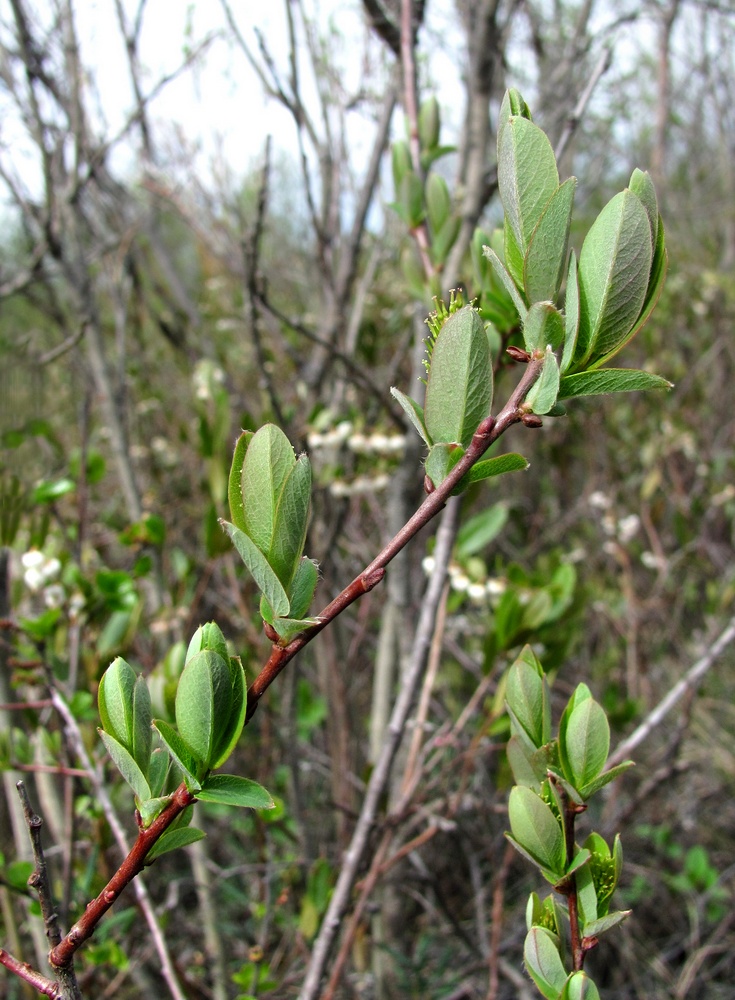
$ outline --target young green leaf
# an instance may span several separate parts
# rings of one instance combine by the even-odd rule
[[[499,502],[485,508],[462,524],[457,535],[456,547],[459,556],[465,558],[480,552],[496,538],[501,533],[507,522],[509,514],[508,505],[504,502]]]
[[[304,556],[300,561],[289,590],[290,614],[293,618],[300,619],[305,617],[311,605],[318,582],[318,567],[315,561]]]
[[[428,151],[433,149],[438,145],[440,133],[441,121],[439,104],[437,98],[433,95],[421,104],[418,116],[418,132],[421,151]]]
[[[535,760],[535,752],[517,735],[512,735],[506,746],[506,754],[513,776],[515,784],[530,788],[537,792],[539,791],[541,782],[546,776],[545,768],[537,766]]]
[[[137,678],[133,693],[132,740],[131,753],[143,773],[147,774],[150,760],[152,744],[152,732],[151,725],[152,721],[151,702],[149,691],[145,680],[141,674]]]
[[[552,350],[556,350],[564,340],[564,320],[561,314],[550,301],[543,302],[536,302],[529,308],[523,324],[524,345],[527,351],[531,353],[537,350],[545,350],[548,345]]]
[[[542,870],[547,879],[551,874],[554,881],[559,881],[564,876],[567,865],[563,832],[557,818],[544,800],[528,787],[514,786],[510,794],[508,812],[514,846],[520,846]]]
[[[584,790],[601,772],[607,760],[609,750],[610,732],[606,714],[600,705],[590,697],[575,706],[567,720],[564,732],[560,732],[560,750],[566,777],[579,791],[585,798]]]
[[[588,936],[587,925],[598,919],[598,905],[597,894],[589,863],[580,867],[576,872],[575,881],[582,936]]]
[[[209,768],[213,767],[217,754],[220,732],[230,719],[232,708],[232,682],[229,664],[219,655],[210,650],[203,650],[188,661],[180,678],[176,696],[175,711],[177,727],[181,737],[199,759]]]
[[[247,693],[244,670],[239,657],[227,657],[230,669],[231,695],[231,707],[229,716],[226,720],[218,720],[210,768],[215,769],[221,767],[232,753],[241,735],[245,720],[247,708]]]
[[[627,910],[623,911],[615,911],[604,915],[589,924],[585,925],[585,935],[591,937],[598,937],[609,930],[621,923],[631,915],[632,910]]]
[[[559,186],[559,179],[555,156],[549,140],[542,130],[527,118],[513,116],[503,123],[498,135],[498,187],[506,218],[521,254],[525,257],[531,237],[547,205]]]
[[[546,1000],[558,1000],[567,978],[567,974],[559,952],[559,946],[554,935],[543,927],[534,926],[527,934],[524,945],[524,963],[527,971]]]
[[[575,353],[579,326],[579,290],[576,254],[572,250],[571,254],[566,286],[564,311],[565,315],[565,339],[560,369],[562,374],[568,369]]]
[[[242,468],[247,450],[254,435],[252,431],[243,431],[238,438],[233,457],[228,482],[228,500],[233,523],[241,530],[246,530],[242,488]]]
[[[548,684],[541,665],[528,645],[509,669],[506,687],[506,701],[522,729],[528,736],[533,746],[537,749],[547,744],[551,738],[551,714]]]
[[[228,522],[222,521],[222,525],[228,533],[243,561],[250,572],[255,582],[271,607],[276,617],[288,616],[290,605],[285,589],[264,555],[247,534]]]
[[[264,787],[252,780],[233,775],[223,774],[215,774],[207,777],[197,795],[200,800],[227,805],[260,809],[273,809],[275,804],[271,796]]]
[[[144,774],[133,757],[123,745],[107,732],[100,728],[99,734],[110,756],[123,777],[133,790],[137,799],[143,800],[151,798],[151,792]]]
[[[423,187],[420,179],[414,171],[410,170],[403,176],[398,193],[397,209],[400,216],[410,229],[414,229],[420,225],[424,218]]]
[[[580,319],[577,346],[573,363],[575,368],[582,370],[604,356],[610,355],[624,344],[642,309],[646,295],[653,256],[653,247],[648,217],[642,203],[632,191],[627,189],[612,198],[597,217],[585,239],[579,259]]]
[[[392,156],[392,168],[395,192],[397,197],[404,177],[408,172],[412,170],[412,162],[410,149],[407,142],[400,140],[393,143],[391,152]]]
[[[652,245],[656,246],[658,239],[659,212],[655,187],[649,173],[635,168],[631,176],[628,187],[641,201],[648,217],[651,233]]]
[[[189,791],[196,795],[201,786],[200,779],[206,769],[203,761],[197,758],[192,749],[182,738],[173,726],[163,720],[157,719],[153,723],[167,751],[182,773],[184,780]]]
[[[579,971],[572,974],[566,984],[560,996],[559,1000],[600,1000],[599,993],[595,984],[584,971]]]
[[[174,850],[188,846],[205,837],[205,833],[197,828],[188,827],[181,829],[167,830],[153,846],[146,857],[146,866],[154,860],[164,854]]]
[[[148,828],[161,813],[171,801],[170,796],[159,796],[150,798],[143,800],[136,800],[136,804],[139,812],[141,825],[144,829]]]
[[[467,447],[480,422],[489,415],[493,391],[492,364],[487,336],[481,319],[473,307],[467,306],[453,313],[443,324],[433,345],[425,398],[424,414],[427,431],[433,441],[439,443],[457,443]]]
[[[286,645],[299,635],[307,631],[315,625],[319,624],[320,618],[308,617],[303,619],[283,618],[275,618],[272,624],[281,641],[280,645]]]
[[[512,279],[512,283],[522,292],[524,287],[524,253],[519,246],[506,215],[504,219],[503,232],[503,259],[508,273]]]
[[[453,444],[439,443],[432,446],[425,461],[425,472],[436,488],[441,484],[464,454],[464,449],[460,446]]]
[[[226,641],[220,627],[214,622],[210,622],[198,627],[189,643],[185,658],[185,664],[191,657],[204,650],[212,650],[226,660],[229,655]]]
[[[498,122],[498,130],[500,131],[512,116],[520,116],[529,120],[532,118],[529,106],[525,101],[519,91],[515,88],[509,88],[505,93],[500,108]]]
[[[168,774],[170,758],[161,747],[157,747],[150,755],[147,776],[148,783],[150,787],[152,797],[157,797],[161,795],[164,789]]]
[[[101,678],[98,691],[98,707],[104,730],[112,736],[128,750],[132,750],[133,734],[133,708],[136,674],[123,658],[117,657],[110,665]]]
[[[445,180],[439,175],[433,172],[427,177],[425,194],[428,219],[431,229],[432,235],[437,235],[451,215],[452,206],[448,187]]]
[[[558,396],[560,400],[574,397],[632,391],[662,390],[672,388],[672,383],[660,376],[641,370],[608,368],[562,376]]]
[[[524,402],[531,408],[532,412],[538,415],[545,415],[555,406],[559,392],[560,378],[558,363],[551,346],[547,346],[540,375],[527,394]]]
[[[455,242],[461,227],[461,218],[455,214],[446,219],[441,228],[433,234],[431,242],[430,251],[432,260],[435,265],[444,265],[451,249]]]
[[[527,298],[532,303],[547,300],[555,301],[559,291],[566,264],[568,242],[576,180],[573,176],[559,186],[550,199],[530,238],[523,269],[524,286]]]
[[[506,246],[506,261],[505,265],[494,249],[489,246],[483,246],[483,253],[493,267],[496,275],[508,294],[522,322],[526,320],[527,308],[519,291],[508,261],[508,255]],[[519,285],[522,287],[522,271]]]
[[[400,405],[408,417],[414,427],[418,432],[428,447],[431,447],[432,443],[424,422],[424,412],[422,407],[418,403],[395,387],[391,387],[390,392]]]
[[[244,507],[244,531],[263,554],[268,553],[272,545],[277,504],[285,483],[296,461],[292,446],[281,430],[273,424],[266,424],[253,435],[244,458],[242,469],[242,491]]]
[[[307,457],[303,454],[294,464],[284,483],[276,502],[272,541],[267,554],[268,562],[287,592],[300,562],[305,541],[311,493],[311,467]]]
[[[508,453],[477,462],[471,468],[461,479],[457,485],[452,491],[452,495],[459,495],[472,484],[514,471],[525,471],[529,466],[528,461],[521,455],[517,453]]]
[[[645,300],[640,315],[624,340],[620,342],[608,353],[596,359],[590,367],[596,369],[610,361],[637,333],[646,323],[657,303],[664,285],[668,264],[668,258],[665,246],[665,240],[663,223],[659,217],[657,230],[658,234],[658,241],[655,247],[654,256]]]
[[[629,760],[617,765],[601,774],[587,784],[583,789],[585,798],[587,799],[613,780],[631,767],[635,766],[633,761]]]

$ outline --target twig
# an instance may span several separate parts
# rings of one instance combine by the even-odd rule
[[[17,781],[16,787],[23,806],[24,814],[31,842],[35,866],[35,871],[28,880],[28,884],[37,890],[47,936],[51,946],[57,945],[61,939],[61,933],[59,928],[57,915],[55,911],[41,838],[42,819],[32,808],[28,794],[23,781]]]
[[[124,857],[129,853],[125,832],[109,797],[102,777],[88,755],[80,729],[64,698],[52,688],[51,695],[55,707],[64,721],[70,743],[85,768],[120,850]],[[133,885],[137,900],[145,919],[161,965],[161,971],[173,1000],[185,1000],[170,956],[145,884],[139,879],[135,879]],[[158,836],[162,834],[181,809],[176,812],[170,806],[151,826],[163,821]],[[182,784],[173,797],[179,796],[187,791]],[[148,851],[152,845],[152,840],[148,845]]]
[[[349,847],[345,855],[340,874],[314,946],[299,1000],[314,1000],[318,992],[333,943],[341,924],[377,812],[388,781],[395,757],[401,742],[406,722],[425,669],[436,617],[458,524],[458,501],[456,497],[447,507],[437,532],[435,551],[436,564],[423,601],[411,656],[391,717],[381,752],[370,778],[361,810]]]
[[[721,654],[735,639],[735,616],[733,616],[727,626],[701,657],[648,715],[629,737],[620,744],[608,760],[608,766],[612,767],[628,758],[631,752],[650,735],[687,691],[696,687]]]
[[[266,139],[262,169],[257,199],[256,216],[250,232],[243,237],[241,245],[245,268],[249,307],[249,324],[255,349],[260,379],[266,390],[275,417],[279,425],[283,427],[286,423],[266,358],[260,329],[259,292],[259,269],[260,249],[268,201],[271,147],[271,136]]]
[[[488,962],[489,970],[487,1000],[496,1000],[499,988],[499,971],[501,936],[502,921],[504,909],[504,899],[506,883],[514,850],[513,845],[506,843],[501,864],[496,876],[493,892],[492,915],[490,923],[490,936]]]
[[[557,161],[561,160],[580,122],[594,90],[602,76],[610,67],[612,63],[613,47],[609,42],[604,47],[592,72],[588,83],[573,110],[567,119],[554,151]]]
[[[413,782],[422,741],[423,730],[428,714],[430,699],[438,671],[442,650],[449,585],[445,583],[439,608],[432,642],[428,668],[424,680],[414,723],[414,728],[404,771],[402,786],[404,792]]]
[[[26,963],[20,961],[12,956],[5,949],[0,949],[0,964],[22,980],[30,985],[40,994],[53,1000],[64,1000],[64,995],[60,983],[49,979],[33,969]]]
[[[133,846],[120,866],[98,897],[87,905],[82,916],[58,945],[51,950],[50,963],[57,968],[63,968],[85,940],[91,936],[101,918],[113,904],[122,892],[144,868],[149,851],[177,816],[196,800],[183,783],[172,796],[171,802],[149,827],[140,831]]]
[[[59,945],[62,939],[50,884],[41,838],[42,818],[32,808],[28,794],[23,781],[17,781],[16,787],[23,806],[24,815],[31,842],[34,859],[35,869],[28,880],[28,884],[37,891],[47,938],[53,950]],[[65,1000],[82,1000],[71,957],[58,972],[60,984],[53,984],[54,988],[58,987]],[[46,995],[55,995],[47,992]]]

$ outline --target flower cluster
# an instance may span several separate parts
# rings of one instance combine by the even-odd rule
[[[470,578],[465,569],[457,563],[452,562],[448,567],[447,572],[451,589],[457,592],[465,594],[475,604],[483,604],[492,603],[494,599],[502,596],[507,587],[506,581],[499,577],[487,577],[483,580]],[[422,568],[427,576],[433,572],[435,565],[434,556],[426,556],[422,561]]]

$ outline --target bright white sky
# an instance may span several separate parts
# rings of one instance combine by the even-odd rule
[[[224,37],[218,37],[194,64],[166,86],[150,107],[158,140],[168,142],[179,131],[198,153],[196,169],[222,156],[233,169],[245,169],[262,151],[266,133],[273,132],[279,144],[292,144],[292,130],[287,113],[265,98],[262,87],[241,51]],[[188,4],[180,0],[149,0],[145,11],[140,56],[144,71],[144,87],[149,91],[162,76],[175,70],[182,63],[187,45],[195,45],[210,33],[227,30],[222,6],[215,0]],[[79,37],[84,61],[92,67],[102,109],[112,132],[120,128],[132,104],[127,64],[112,0],[81,0],[76,5]],[[285,38],[282,4],[234,1],[233,8],[253,12],[240,17],[240,29],[255,50],[253,26],[256,21],[280,57],[276,40]],[[128,1],[125,5],[132,10],[134,5]]]
[[[186,168],[206,182],[224,170],[241,179],[260,160],[267,135],[272,134],[276,147],[296,156],[294,125],[286,111],[264,95],[263,88],[239,47],[231,40],[220,0],[148,0],[145,9],[140,57],[145,71],[143,81],[145,91],[181,64],[187,44],[195,45],[211,32],[221,32],[201,59],[167,86],[151,106],[155,138],[164,157],[176,149],[185,151]],[[99,129],[103,137],[118,133],[133,105],[127,65],[113,0],[76,0],[74,6],[83,60],[98,95]],[[434,0],[427,5],[428,19],[421,33],[423,48],[431,51],[430,88],[437,91],[446,118],[457,128],[461,114],[461,56],[455,47],[459,39],[452,0]],[[356,85],[363,66],[365,28],[358,0],[303,0],[321,26],[331,23],[335,30],[330,54],[340,60],[340,74],[350,88]],[[256,26],[262,31],[279,69],[288,70],[288,51],[283,0],[231,0],[241,32],[257,57]],[[31,184],[34,157],[24,156],[23,144],[9,117],[0,106],[0,139],[16,163],[28,158],[20,173]],[[133,156],[123,142],[116,150],[113,162],[121,171],[136,171]],[[360,160],[360,144],[369,142],[373,128],[360,127],[348,139],[357,164]],[[11,21],[9,0],[0,0],[0,18]],[[28,0],[31,10],[47,10],[47,0]],[[122,0],[131,16],[139,0]],[[308,100],[309,75],[303,74],[304,88]],[[374,43],[371,51],[376,54],[380,47]]]

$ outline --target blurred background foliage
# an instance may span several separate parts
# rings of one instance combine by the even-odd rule
[[[421,499],[423,478],[416,436],[402,425],[388,386],[415,387],[431,290],[416,288],[406,258],[415,251],[393,201],[387,139],[404,135],[400,107],[380,137],[389,110],[396,5],[350,5],[353,59],[363,59],[363,77],[353,93],[327,11],[288,3],[301,71],[316,82],[302,92],[288,65],[269,64],[252,15],[222,22],[241,59],[253,59],[271,91],[292,113],[302,153],[274,150],[263,134],[255,163],[180,181],[186,149],[157,144],[153,109],[140,98],[124,138],[137,167],[120,176],[109,166],[103,137],[76,110],[91,100],[95,66],[81,67],[70,3],[1,4],[2,103],[26,133],[43,182],[27,184],[8,144],[0,150],[0,176],[6,186],[3,244],[0,246],[0,924],[9,949],[33,959],[35,903],[28,903],[25,831],[18,821],[13,780],[34,777],[33,791],[46,823],[62,920],[70,922],[119,862],[99,804],[74,768],[63,730],[46,701],[49,684],[61,686],[101,760],[95,737],[97,679],[118,653],[150,677],[157,714],[168,715],[186,643],[197,624],[215,618],[253,678],[267,654],[254,593],[216,520],[226,514],[226,477],[238,428],[276,421],[316,469],[309,551],[322,565],[318,600],[325,603],[369,562]],[[671,393],[576,400],[540,431],[514,430],[505,445],[528,456],[531,469],[469,492],[451,569],[440,661],[422,727],[421,780],[409,806],[397,819],[393,852],[428,830],[425,840],[389,869],[354,933],[339,997],[525,997],[531,994],[519,971],[525,897],[533,884],[525,865],[510,858],[503,835],[510,776],[504,757],[503,674],[522,642],[532,642],[552,680],[558,708],[582,678],[590,683],[621,739],[674,684],[734,613],[735,14],[730,4],[573,2],[420,4],[418,60],[427,95],[441,75],[441,56],[468,67],[457,107],[442,103],[443,131],[456,150],[436,164],[448,181],[455,211],[490,231],[499,218],[493,176],[494,130],[503,89],[517,84],[555,143],[608,44],[609,64],[560,163],[578,177],[576,249],[597,211],[637,166],[653,170],[669,242],[669,279],[652,321],[626,350],[622,364],[657,371],[676,384]],[[375,591],[312,644],[273,686],[237,750],[239,771],[265,784],[278,800],[273,813],[198,807],[207,840],[191,850],[162,858],[146,875],[187,997],[295,996],[375,755],[376,663],[388,653],[393,678],[409,645],[431,557],[432,537],[419,538]],[[610,789],[596,825],[606,837],[619,828],[627,852],[623,896],[635,917],[590,960],[605,998],[729,998],[733,980],[733,652],[725,653],[696,697],[690,695],[636,753],[638,768]],[[153,996],[161,988],[150,944],[131,902],[123,902],[80,955],[83,987],[89,996]],[[477,293],[462,233],[443,273]],[[354,117],[388,157],[371,177],[366,144],[350,144]],[[115,8],[131,39],[130,79],[145,80],[137,60],[132,7]],[[488,136],[468,142],[478,100],[489,106]],[[495,400],[505,400],[518,372],[500,360]],[[475,183],[469,165],[480,141],[485,174]],[[110,787],[122,815],[131,813],[129,791]],[[20,983],[4,979],[8,998],[25,996]],[[385,626],[391,601],[399,611],[392,635]],[[360,226],[358,206],[367,189],[370,207]]]

